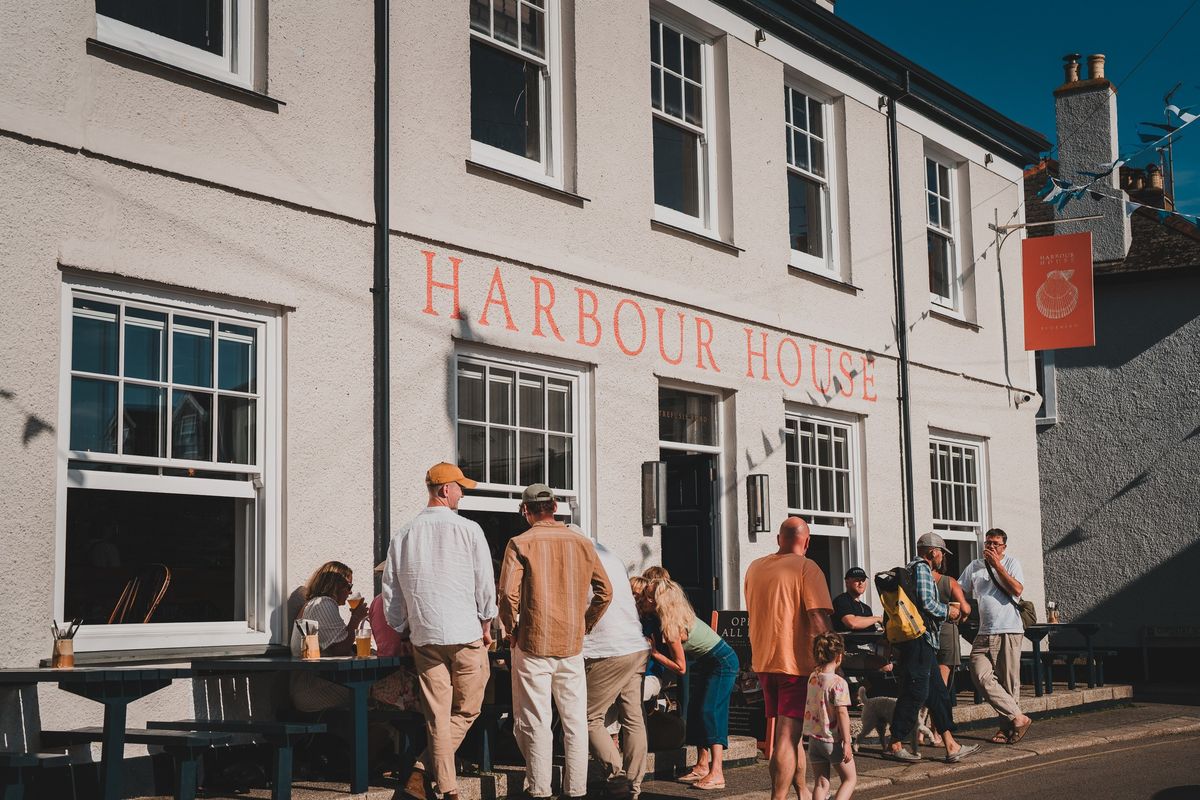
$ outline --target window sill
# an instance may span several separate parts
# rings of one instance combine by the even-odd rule
[[[1035,423],[1038,428],[1048,428],[1057,425],[1057,416],[1052,417],[1038,417],[1035,419]]]
[[[947,310],[940,309],[936,307],[932,307],[929,312],[930,316],[958,327],[978,332],[982,329],[980,325],[966,320]]]
[[[744,249],[706,234],[699,233],[695,231],[656,219],[651,219],[650,224],[651,229],[667,233],[702,244],[723,252],[737,256],[744,252]]]
[[[566,202],[581,207],[586,203],[591,202],[590,198],[585,197],[557,187],[493,166],[468,158],[465,162],[467,172],[476,175],[530,190],[548,197]]]
[[[96,666],[153,663],[181,662],[204,658],[261,656],[262,655],[285,655],[291,652],[288,647],[280,645],[241,645],[235,646],[193,647],[152,649],[142,650],[118,650],[83,652],[74,654],[76,666]],[[39,662],[39,667],[50,667],[50,659],[44,659]]]
[[[86,42],[87,54],[148,74],[211,93],[276,113],[285,102],[256,91],[238,86],[204,75],[89,37]]]
[[[817,272],[791,264],[788,264],[788,271],[791,275],[811,280],[814,282],[854,295],[862,294],[862,288],[834,276]]]

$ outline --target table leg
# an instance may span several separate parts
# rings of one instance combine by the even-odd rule
[[[1042,681],[1042,670],[1040,641],[1036,639],[1032,639],[1033,657],[1033,672],[1035,696],[1040,697],[1043,695],[1044,689]]]
[[[100,770],[101,796],[104,800],[117,800],[121,797],[123,752],[128,700],[121,699],[105,702],[101,761]]]
[[[1088,688],[1096,688],[1096,665],[1091,635],[1085,635],[1085,640],[1087,652],[1088,670]]]
[[[350,793],[357,794],[365,792],[368,786],[368,698],[370,683],[355,683],[345,684],[351,692],[351,744],[353,752],[352,771],[350,786]]]

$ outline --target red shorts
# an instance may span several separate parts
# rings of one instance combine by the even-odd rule
[[[765,708],[765,715],[768,719],[781,716],[799,719],[804,718],[807,695],[807,676],[799,676],[777,673],[758,673],[759,682],[763,692]]]

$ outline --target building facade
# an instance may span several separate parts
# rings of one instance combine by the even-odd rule
[[[1025,570],[1028,599],[1043,600],[1033,366],[1021,343],[1018,249],[996,250],[989,222],[1022,219],[1022,166],[1047,143],[847,25],[818,3],[690,0],[622,6],[621,13],[567,0],[409,3],[391,13],[391,516],[397,526],[424,504],[423,473],[432,462],[454,459],[482,483],[461,508],[483,524],[496,554],[517,527],[521,486],[545,480],[565,499],[559,509],[636,569],[663,562],[687,587],[700,612],[739,607],[746,565],[775,548],[774,529],[790,513],[813,523],[812,551],[836,589],[848,565],[884,570],[905,560],[918,533],[940,529],[962,568],[988,527],[1003,526]],[[372,527],[372,25],[370,9],[216,0],[204,19],[150,19],[126,2],[36,2],[17,15],[0,104],[5,345],[0,351],[5,464],[5,613],[13,624],[4,666],[28,665],[47,656],[49,620],[85,617],[76,648],[93,660],[259,651],[285,640],[288,595],[324,560],[345,560],[364,583],[377,552]],[[213,711],[215,702],[185,680],[133,706],[130,720]],[[644,463],[666,463],[666,525],[642,525]],[[74,724],[99,710],[43,689],[35,712],[48,727]],[[748,476],[765,475],[767,526],[752,525],[746,486]],[[4,737],[30,730],[29,705],[3,700]],[[132,578],[157,589],[133,603],[117,602]]]
[[[1161,680],[1184,675],[1179,647],[1200,648],[1200,613],[1188,596],[1190,578],[1200,566],[1200,527],[1195,513],[1200,497],[1194,476],[1199,468],[1196,380],[1200,327],[1194,300],[1200,284],[1200,235],[1193,224],[1179,218],[1160,219],[1158,210],[1175,208],[1158,163],[1144,168],[1123,167],[1104,189],[1109,198],[1068,206],[1060,215],[1074,217],[1104,212],[1103,218],[1074,224],[1092,232],[1096,251],[1095,308],[1096,346],[1038,354],[1045,402],[1039,413],[1038,433],[1047,595],[1058,603],[1065,619],[1104,623],[1096,641],[1120,654],[1109,669],[1120,678]],[[1077,72],[1055,91],[1061,147],[1057,161],[1041,165],[1027,180],[1027,191],[1052,175],[1070,181],[1118,151],[1115,89],[1103,76],[1103,56],[1091,56],[1092,72],[1081,80]],[[1029,219],[1050,220],[1056,212],[1030,195]],[[1083,116],[1099,108],[1090,125],[1079,125]],[[1126,217],[1125,200],[1142,204]]]

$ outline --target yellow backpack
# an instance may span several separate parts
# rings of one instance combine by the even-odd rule
[[[874,582],[885,611],[885,631],[888,641],[893,644],[907,642],[920,638],[926,631],[925,621],[914,598],[918,597],[915,578],[909,567],[898,567],[875,575]]]

